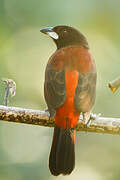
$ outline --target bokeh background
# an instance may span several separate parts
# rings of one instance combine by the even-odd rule
[[[113,95],[107,87],[107,83],[120,75],[120,0],[84,0],[43,0],[22,0],[18,1],[14,0],[0,0],[0,78],[12,78],[17,84],[16,96],[10,99],[9,106],[15,106],[43,110],[46,106],[43,94],[43,87],[45,67],[48,59],[55,50],[56,48],[53,42],[50,38],[39,32],[40,28],[48,26],[63,25],[63,24],[75,27],[85,34],[88,39],[91,49],[91,51],[96,61],[97,70],[98,74],[96,103],[93,110],[96,113],[102,113],[102,116],[111,117],[120,117],[120,89]],[[1,122],[0,125],[0,180],[53,180],[57,178],[51,176],[48,167],[48,159],[52,138],[53,128],[48,128],[35,126]],[[57,179],[62,180],[82,179],[87,180],[118,180],[120,176],[120,137],[116,135],[109,135],[86,133],[76,133],[76,165],[75,169],[71,175],[66,177],[60,175]],[[4,84],[0,80],[0,104],[3,104],[4,90]]]

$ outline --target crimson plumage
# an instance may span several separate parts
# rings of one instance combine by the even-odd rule
[[[95,99],[96,87],[96,69],[94,60],[90,52],[88,43],[84,35],[77,30],[71,27],[67,26],[57,26],[53,28],[45,28],[40,31],[51,36],[57,46],[57,50],[55,52],[50,58],[47,65],[45,73],[44,93],[50,116],[55,118],[55,125],[52,145],[49,160],[49,167],[52,174],[58,176],[56,175],[62,174],[66,175],[71,173],[74,168],[75,164],[75,129],[74,129],[78,121],[80,113],[83,113],[83,120],[86,124],[90,117],[90,113],[94,104]]]

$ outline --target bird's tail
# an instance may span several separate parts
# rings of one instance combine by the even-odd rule
[[[57,126],[55,126],[51,150],[49,158],[49,167],[52,174],[56,176],[60,174],[67,175],[71,173],[74,168],[75,164],[75,130],[73,129],[62,129]]]

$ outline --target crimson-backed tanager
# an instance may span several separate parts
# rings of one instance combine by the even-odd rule
[[[90,52],[89,47],[87,40],[84,35],[74,28],[67,26],[57,26],[50,28],[44,28],[39,31],[46,34],[52,38],[56,45],[57,49],[49,59],[46,69],[45,73],[44,94],[50,116],[55,118],[55,125],[53,138],[51,150],[49,158],[49,167],[52,174],[56,176],[60,174],[66,175],[71,173],[74,168],[75,164],[75,127],[78,121],[79,117],[82,112],[83,116],[83,120],[86,124],[88,122],[92,108],[94,104],[96,91],[96,69],[94,60]]]

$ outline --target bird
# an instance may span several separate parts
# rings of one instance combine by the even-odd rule
[[[49,168],[52,175],[57,176],[61,174],[64,175],[69,175],[73,170],[75,166],[75,128],[79,119],[80,114],[82,114],[84,123],[87,124],[90,118],[91,112],[95,101],[96,93],[96,83],[97,75],[95,62],[93,57],[91,54],[89,45],[87,40],[85,36],[78,30],[70,26],[64,25],[59,25],[52,27],[47,27],[40,29],[40,33],[41,32],[49,36],[53,40],[56,45],[57,49],[56,50],[49,59],[46,68],[45,72],[44,91],[44,95],[50,116],[50,118],[55,118],[55,124],[53,137],[51,149],[49,157]]]

